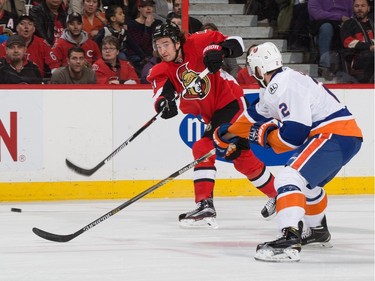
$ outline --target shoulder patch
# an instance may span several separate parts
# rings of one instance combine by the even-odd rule
[[[269,86],[269,92],[271,95],[275,93],[276,92],[278,88],[278,84],[277,83],[273,83],[273,84]]]

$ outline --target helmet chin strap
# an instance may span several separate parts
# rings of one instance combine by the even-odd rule
[[[261,87],[266,88],[267,86],[266,82],[264,78],[264,74],[261,79],[260,77],[259,79],[258,75],[258,71],[255,71],[254,76],[260,86]]]
[[[178,59],[178,55],[181,48],[181,45],[179,49],[176,48],[176,53],[175,57],[173,61],[178,63],[182,63],[182,58],[180,62]],[[175,45],[176,47],[176,42]]]

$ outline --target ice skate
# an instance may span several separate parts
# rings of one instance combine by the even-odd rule
[[[321,223],[321,226],[307,228],[302,234],[302,245],[305,246],[318,246],[330,248],[332,247],[332,244],[329,242],[331,238],[329,231],[327,226],[326,217],[324,216]]]
[[[259,261],[272,262],[296,262],[300,261],[301,241],[301,236],[299,230],[292,227],[287,227],[282,230],[283,234],[279,239],[261,244],[258,245],[254,258]]]
[[[179,222],[180,226],[184,228],[205,227],[218,228],[218,225],[216,221],[216,212],[214,207],[212,198],[208,198],[197,203],[197,207],[195,210],[185,213],[181,214],[179,217]]]
[[[261,213],[264,219],[269,220],[271,220],[276,214],[276,198],[269,198],[269,199],[261,211]]]

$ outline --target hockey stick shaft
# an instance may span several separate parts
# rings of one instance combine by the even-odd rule
[[[104,159],[95,166],[95,167],[87,169],[78,166],[69,160],[65,158],[66,165],[71,169],[77,173],[86,176],[90,176],[93,174],[103,166],[109,161],[125,147],[153,123],[157,120],[157,118],[162,111],[160,111],[155,115],[138,130]],[[189,84],[183,91],[180,95],[181,95],[196,84],[200,82],[209,72],[207,68],[200,73],[198,77]],[[179,95],[175,98],[176,100]]]
[[[73,239],[111,217],[123,209],[137,201],[180,175],[194,167],[196,165],[204,161],[215,154],[215,149],[212,149],[211,151],[180,169],[161,181],[140,193],[109,212],[80,229],[74,233],[66,235],[62,235],[50,233],[35,227],[32,230],[35,234],[44,239],[56,242],[67,242]]]
[[[155,121],[156,121],[158,116],[161,112],[160,112],[155,115],[137,131],[118,147],[110,154],[98,164],[94,167],[90,169],[86,169],[78,166],[71,162],[70,160],[66,159],[66,164],[69,168],[78,173],[82,175],[89,176],[93,174],[109,161],[117,154],[126,146],[139,135]]]

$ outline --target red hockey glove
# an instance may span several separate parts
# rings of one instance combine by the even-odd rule
[[[203,57],[204,57],[203,61],[205,65],[211,73],[216,73],[222,67],[223,63],[223,59],[225,55],[225,53],[221,45],[216,44],[212,44],[208,46],[203,50]]]

